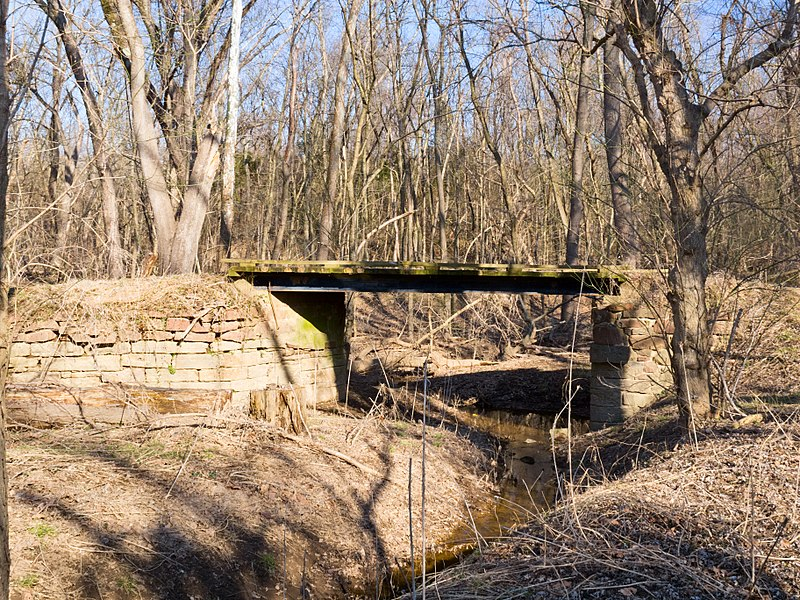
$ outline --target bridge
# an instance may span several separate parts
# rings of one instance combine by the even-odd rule
[[[325,367],[334,372],[336,383],[330,389],[332,400],[342,396],[347,379],[346,306],[344,292],[495,293],[606,296],[617,296],[627,276],[613,268],[597,266],[552,266],[517,264],[477,264],[413,262],[279,261],[227,260],[229,278],[246,282],[258,293],[268,294],[285,309],[280,320],[281,336],[294,331],[315,340],[313,347],[325,354]],[[669,360],[665,335],[656,317],[640,297],[633,303],[620,302],[618,297],[615,302],[592,311],[593,341],[590,351],[592,374],[590,382],[591,425],[596,428],[621,421],[655,400],[669,382]],[[636,272],[636,277],[641,279],[643,272]]]
[[[584,266],[547,266],[520,264],[489,264],[410,262],[286,261],[229,260],[228,277],[236,279],[245,279],[258,288],[284,292],[297,291],[331,292],[336,291],[385,292],[458,293],[469,292],[570,295],[585,294],[615,295],[625,278],[607,268]]]

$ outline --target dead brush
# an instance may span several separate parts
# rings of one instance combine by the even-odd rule
[[[720,426],[704,433],[697,446],[685,444],[670,451],[662,449],[658,460],[631,470],[618,479],[571,490],[570,501],[549,512],[531,516],[531,523],[511,537],[484,551],[482,559],[469,561],[437,576],[434,585],[441,597],[478,599],[531,597],[547,599],[564,598],[785,598],[796,597],[800,584],[800,531],[795,520],[798,483],[800,424],[797,416],[744,431]],[[600,447],[587,450],[586,456],[603,451]]]
[[[16,328],[20,330],[36,322],[52,319],[74,323],[80,323],[81,327],[111,332],[125,329],[145,332],[149,327],[149,313],[173,316],[191,316],[209,307],[249,310],[254,302],[220,277],[193,275],[176,276],[98,281],[86,280],[51,285],[38,284],[18,288],[10,302],[10,308],[16,319]]]

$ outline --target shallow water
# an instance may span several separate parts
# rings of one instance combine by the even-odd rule
[[[517,413],[501,410],[479,411],[462,410],[457,416],[459,423],[496,438],[502,445],[502,464],[499,468],[503,474],[498,484],[498,493],[489,505],[469,507],[467,523],[451,532],[448,537],[426,553],[425,568],[427,573],[436,572],[456,563],[490,541],[506,535],[515,527],[529,521],[532,515],[552,505],[556,499],[557,481],[551,445],[551,433],[554,417],[532,413]],[[392,597],[400,591],[409,589],[412,576],[411,565],[393,570],[390,581],[384,585],[384,597]],[[581,421],[572,421],[572,434],[588,431],[588,425]],[[422,570],[421,560],[417,560],[412,573],[419,577]]]

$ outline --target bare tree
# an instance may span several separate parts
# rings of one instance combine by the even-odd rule
[[[334,208],[338,202],[338,183],[345,133],[345,97],[347,82],[347,69],[350,51],[350,45],[349,41],[353,34],[354,29],[363,0],[353,0],[342,10],[346,13],[345,26],[341,40],[341,47],[338,60],[334,87],[333,112],[331,128],[328,145],[328,162],[324,195],[320,214],[319,237],[319,244],[317,254],[317,260],[327,260],[334,251],[331,247],[334,221]]]
[[[10,113],[10,107],[7,66],[8,54],[7,41],[8,0],[0,0],[0,600],[8,600],[10,579],[9,527],[8,514],[8,480],[6,466],[6,420],[5,387],[11,340],[8,312],[6,272],[4,259],[5,249],[5,233],[8,181],[8,156]]]
[[[206,54],[212,47],[210,36],[217,26],[224,4],[223,0],[205,0],[199,3],[182,0],[173,9],[159,4],[164,13],[157,19],[151,12],[151,3],[137,0],[136,6],[154,54],[153,63],[160,85],[160,91],[153,84],[142,38],[131,0],[102,0],[103,12],[111,30],[117,55],[128,75],[134,137],[144,184],[154,220],[160,266],[164,272],[191,272],[195,266],[200,237],[208,208],[212,185],[220,165],[219,136],[213,114],[223,89],[218,74],[231,45],[230,27],[211,57]],[[199,70],[204,55],[207,60],[207,74],[200,99],[196,96],[200,83]],[[165,143],[169,160],[167,165],[162,164],[159,155],[159,139]],[[243,9],[244,16],[255,3],[251,0]],[[155,116],[163,135],[159,137],[154,121]]]
[[[610,184],[611,202],[614,215],[614,226],[618,251],[616,259],[622,264],[636,267],[640,261],[640,249],[636,240],[632,204],[627,171],[623,159],[623,113],[622,106],[625,93],[621,63],[622,55],[615,38],[613,21],[609,21],[607,29],[607,38],[603,45],[603,115],[606,158]]]
[[[589,113],[589,75],[594,34],[595,18],[595,8],[592,2],[581,1],[580,8],[582,17],[583,31],[580,49],[579,69],[576,96],[575,120],[572,144],[569,217],[566,241],[566,264],[577,265],[581,262],[580,247],[581,229],[584,223],[584,172],[586,164],[586,138],[588,133]],[[561,321],[573,321],[578,305],[577,300],[565,297],[561,313]]]
[[[761,67],[796,44],[798,13],[796,0],[789,0],[783,15],[783,22],[771,41],[750,56],[732,56],[721,64],[720,83],[707,94],[692,88],[691,63],[696,57],[684,56],[682,61],[668,32],[668,21],[674,15],[669,7],[653,0],[623,0],[624,28],[617,29],[620,36],[628,35],[633,45],[621,44],[635,72],[641,110],[647,124],[648,142],[657,159],[669,188],[674,252],[669,277],[670,299],[675,331],[672,341],[672,364],[677,390],[677,401],[684,423],[709,416],[712,410],[709,364],[710,358],[710,337],[705,288],[708,266],[707,238],[709,219],[709,203],[702,186],[701,167],[703,156],[732,121],[732,117],[749,107],[747,102],[737,106],[737,84],[752,71]],[[714,112],[722,112],[719,122],[701,145],[703,126]],[[645,78],[649,80],[660,118],[659,122],[651,107],[650,89]],[[735,51],[741,52],[745,44],[734,44]]]
[[[58,30],[60,42],[64,49],[71,70],[80,91],[86,112],[94,156],[93,160],[96,168],[99,172],[102,190],[102,207],[108,246],[107,274],[113,279],[125,276],[124,255],[120,235],[118,201],[113,172],[107,149],[107,134],[101,107],[85,66],[84,61],[67,12],[64,8],[62,0],[36,0],[38,4]],[[54,112],[53,118],[58,118]]]
[[[226,118],[226,128],[222,159],[221,224],[221,239],[226,256],[231,257],[232,232],[234,217],[235,154],[239,111],[239,64],[242,10],[242,0],[233,0],[232,5],[230,44],[228,60],[227,87],[228,92]]]

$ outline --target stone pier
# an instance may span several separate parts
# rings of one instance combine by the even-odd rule
[[[668,349],[670,324],[660,320],[649,307],[628,303],[616,303],[592,309],[593,341],[590,348],[591,371],[590,390],[590,410],[591,428],[596,429],[621,422],[656,401],[672,384]]]

